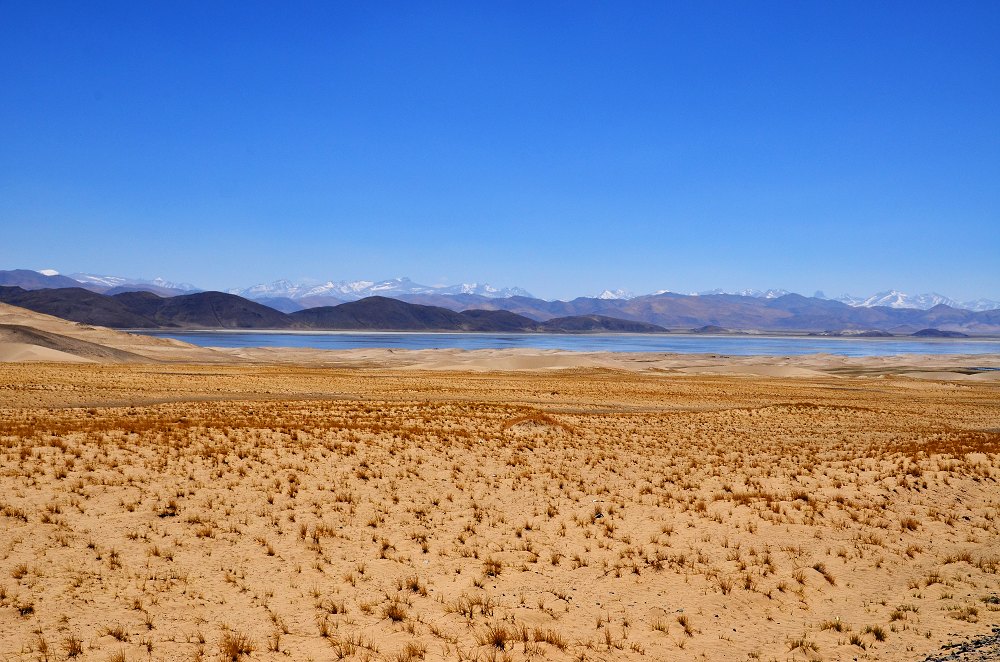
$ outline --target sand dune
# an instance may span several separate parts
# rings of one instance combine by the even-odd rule
[[[52,357],[51,360],[72,360],[64,357],[72,357],[85,360],[113,362],[148,362],[149,359],[134,353],[79,339],[23,325],[7,324],[0,324],[0,343],[26,344],[50,351],[40,354]]]
[[[0,340],[0,362],[29,362],[33,361],[50,362],[91,362],[95,360],[47,347],[28,343]]]
[[[345,367],[443,371],[453,370],[481,372],[498,371],[542,371],[595,368],[668,374],[724,374],[772,377],[794,377],[829,376],[870,377],[907,374],[924,379],[947,380],[956,374],[964,382],[969,366],[1000,367],[1000,355],[915,355],[855,358],[821,354],[787,357],[698,355],[694,354],[588,352],[572,352],[557,350],[511,349],[460,350],[456,349],[412,350],[370,348],[337,351],[299,348],[249,348],[229,349],[215,348],[216,356],[227,356],[234,361],[254,363],[304,364]],[[988,381],[996,378],[993,371],[975,375],[975,380]]]
[[[52,349],[105,362],[157,361],[162,360],[212,360],[214,352],[172,339],[158,338],[76,323],[9,305],[0,303],[0,339],[6,338],[14,342],[28,342]]]

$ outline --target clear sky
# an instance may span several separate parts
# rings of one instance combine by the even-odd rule
[[[429,285],[474,281],[521,286],[540,296],[565,298],[620,287],[638,292],[781,287],[800,292],[937,291],[956,298],[1000,297],[1000,2],[409,2],[59,2],[0,0],[0,269],[41,268],[180,280],[218,289],[274,280],[409,277]]]

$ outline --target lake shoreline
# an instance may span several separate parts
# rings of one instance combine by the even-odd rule
[[[578,353],[606,352],[610,353],[701,354],[731,356],[797,356],[819,354],[859,357],[875,357],[905,355],[957,355],[961,354],[1000,355],[1000,339],[976,338],[851,337],[764,334],[754,335],[604,333],[600,334],[554,334],[396,331],[386,332],[314,331],[228,330],[138,330],[131,333],[148,337],[175,339],[201,347],[228,349],[290,349],[334,350],[379,349],[404,350],[555,350]]]

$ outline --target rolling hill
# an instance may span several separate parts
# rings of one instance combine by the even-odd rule
[[[469,310],[460,312],[441,307],[413,304],[390,298],[376,296],[334,306],[305,309],[288,314],[235,295],[218,292],[203,292],[164,298],[149,292],[129,292],[108,296],[77,288],[26,290],[19,287],[0,287],[0,302],[77,322],[117,328],[154,329],[280,329],[490,332],[519,332],[523,333],[625,331],[655,332],[664,330],[648,324],[597,316],[557,318],[540,323],[533,319],[504,310]]]
[[[591,332],[660,332],[670,329],[683,331],[705,327],[760,332],[885,332],[907,335],[928,327],[947,332],[981,335],[1000,334],[1000,310],[976,312],[940,304],[928,310],[881,307],[853,307],[837,301],[791,294],[770,298],[723,294],[693,296],[669,293],[624,299],[579,298],[569,301],[547,301],[526,297],[492,298],[471,294],[443,295],[416,295],[407,300],[376,296],[336,305],[295,310],[284,301],[286,312],[229,293],[203,292],[166,297],[139,290],[110,295],[79,288],[32,289],[0,286],[0,301],[77,322],[119,328],[371,330],[586,333]]]
[[[472,308],[510,311],[542,322],[556,317],[597,315],[653,324],[670,329],[685,329],[713,326],[728,329],[785,332],[808,332],[838,330],[880,330],[898,334],[908,334],[927,327],[978,335],[1000,334],[1000,310],[975,311],[954,308],[941,304],[927,310],[883,307],[855,307],[833,300],[789,294],[772,299],[730,294],[690,295],[663,293],[624,299],[602,299],[594,297],[582,297],[567,301],[548,301],[517,296],[501,299],[491,299],[474,295],[414,295],[403,297],[406,301],[461,310]]]
[[[375,296],[334,306],[304,309],[288,316],[297,328],[360,330],[394,330],[417,331],[445,330],[458,331],[482,331],[511,330],[526,331],[533,330],[538,324],[532,320],[503,311],[478,311],[468,314],[438,307],[413,304],[381,296]],[[491,323],[495,318],[499,321],[496,327]]]

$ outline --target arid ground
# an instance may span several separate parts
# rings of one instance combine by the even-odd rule
[[[539,660],[918,660],[952,642],[989,632],[1000,620],[1000,382],[818,373],[795,377],[621,370],[593,367],[499,372],[196,362],[192,363],[0,363],[0,660],[196,660],[200,659]]]
[[[365,660],[688,660],[920,660],[952,643],[978,641],[1000,623],[1000,370],[1000,355],[869,358],[590,354],[536,351],[216,350],[85,326],[0,304],[0,660],[215,660],[224,659]]]

